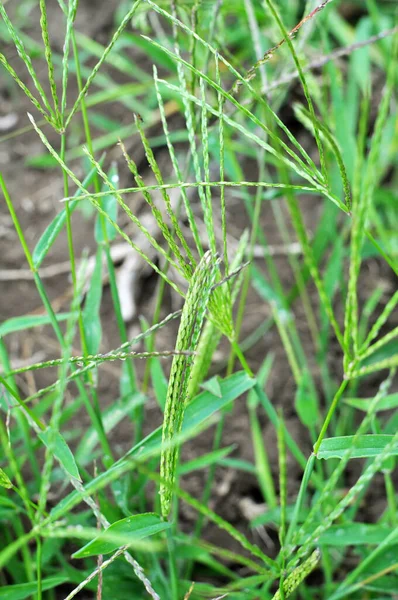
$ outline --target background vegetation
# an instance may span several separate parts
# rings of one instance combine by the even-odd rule
[[[10,113],[2,118],[2,211],[12,242],[0,240],[5,257],[19,241],[25,259],[14,261],[15,280],[30,280],[27,294],[11,286],[11,269],[1,271],[4,320],[0,326],[1,396],[0,599],[94,597],[183,599],[396,598],[398,523],[395,459],[398,452],[397,335],[398,214],[397,181],[397,23],[395,2],[267,0],[197,0],[190,2],[117,1],[90,8],[90,2],[1,2],[2,75],[1,92]],[[30,188],[50,181],[56,216],[31,222],[23,216],[26,181]],[[59,269],[57,247],[64,239],[71,282],[62,279],[62,302],[55,299],[48,268]],[[241,499],[230,484],[223,497],[218,474],[229,473],[237,485],[246,478],[253,493]],[[37,360],[18,351],[35,331],[42,351]],[[227,443],[229,424],[242,431],[246,446]],[[115,247],[121,248],[128,265],[120,277]],[[21,142],[28,150],[16,163],[8,160]],[[41,300],[40,312],[31,310],[32,296]],[[151,303],[136,296],[148,287]],[[150,308],[140,320],[140,302]],[[83,222],[93,234],[80,234]],[[17,128],[10,114],[23,121]]]

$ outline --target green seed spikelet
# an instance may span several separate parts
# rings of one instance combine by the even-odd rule
[[[320,560],[321,554],[319,549],[316,549],[309,557],[309,558],[292,572],[286,579],[283,584],[284,594],[286,598],[291,595],[302,582],[315,568]],[[281,600],[281,594],[278,590],[271,600]]]
[[[164,447],[161,454],[160,473],[163,482],[160,488],[161,504],[161,510],[163,517],[167,517],[170,511],[173,493],[171,489],[174,483],[179,450],[178,445],[171,445],[176,436],[180,433],[186,404],[189,400],[188,395],[188,390],[193,362],[193,356],[176,355],[173,359],[167,393],[163,425],[162,440]],[[202,258],[192,277],[182,313],[175,349],[179,351],[194,351],[197,346],[212,287],[215,281],[219,261],[212,252],[208,251]]]

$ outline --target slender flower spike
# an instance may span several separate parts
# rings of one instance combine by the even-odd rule
[[[294,570],[286,579],[283,584],[284,597],[286,598],[291,595],[307,576],[314,570],[320,560],[321,554],[318,548],[307,558],[307,560]],[[280,591],[278,590],[271,600],[281,600],[282,596]]]
[[[166,518],[170,511],[173,493],[172,489],[175,479],[179,449],[175,439],[181,431],[185,407],[189,400],[188,386],[191,374],[193,362],[193,355],[176,355],[173,359],[169,381],[164,415],[162,439],[163,447],[161,456],[160,471],[162,482],[160,489],[162,515]],[[175,349],[179,351],[185,351],[194,352],[198,344],[199,338],[210,296],[211,289],[215,282],[219,259],[209,250],[202,258],[193,274],[183,308]]]
[[[12,483],[9,478],[7,474],[0,468],[0,487],[8,488],[9,489],[13,487]]]

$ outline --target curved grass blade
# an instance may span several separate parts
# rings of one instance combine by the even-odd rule
[[[351,453],[351,458],[369,458],[377,456],[384,451],[387,445],[391,443],[394,437],[393,435],[383,434],[367,434],[358,436],[343,436],[323,439],[317,454],[318,459],[326,459],[336,458],[340,459],[345,456],[345,452],[353,446]],[[398,443],[390,449],[389,456],[398,455]]]
[[[50,223],[42,234],[35,247],[32,254],[33,263],[36,269],[38,269],[46,256],[52,245],[55,241],[66,222],[66,209],[63,209]],[[97,173],[96,167],[93,167],[82,182],[82,187],[77,190],[75,194],[70,200],[72,200],[69,204],[69,213],[71,214],[77,206],[77,198],[83,194],[83,190],[87,188],[93,181]],[[104,159],[103,155],[98,162],[102,166]]]
[[[120,543],[107,539],[107,534],[117,536],[118,534],[131,537],[131,541],[143,539],[163,531],[169,527],[169,523],[162,521],[158,515],[154,513],[147,513],[130,516],[112,523],[106,530],[72,555],[73,558],[84,558],[112,552],[120,546]]]
[[[37,590],[37,581],[30,581],[32,582],[3,586],[0,590],[0,600],[22,600],[32,598],[35,594]],[[42,591],[50,590],[67,582],[69,578],[65,576],[56,576],[44,579],[40,582]]]
[[[31,328],[47,325],[51,323],[51,318],[47,315],[23,315],[23,316],[11,318],[3,322],[0,326],[0,337],[4,337],[5,335],[19,331],[22,331]],[[60,313],[55,316],[58,322],[64,321],[71,317],[71,313]]]

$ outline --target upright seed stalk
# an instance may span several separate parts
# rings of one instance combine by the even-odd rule
[[[174,439],[181,431],[185,407],[188,401],[189,382],[192,369],[193,357],[179,355],[174,357],[171,369],[167,393],[163,425],[162,439],[163,447],[161,458],[160,473],[162,481],[160,488],[161,504],[161,511],[164,518],[169,515],[173,494],[172,488],[175,481],[178,456],[179,451],[177,446],[173,444]],[[218,264],[217,257],[209,250],[203,257],[197,267],[192,277],[182,313],[175,349],[179,351],[194,351],[197,346],[212,287],[215,281]]]

